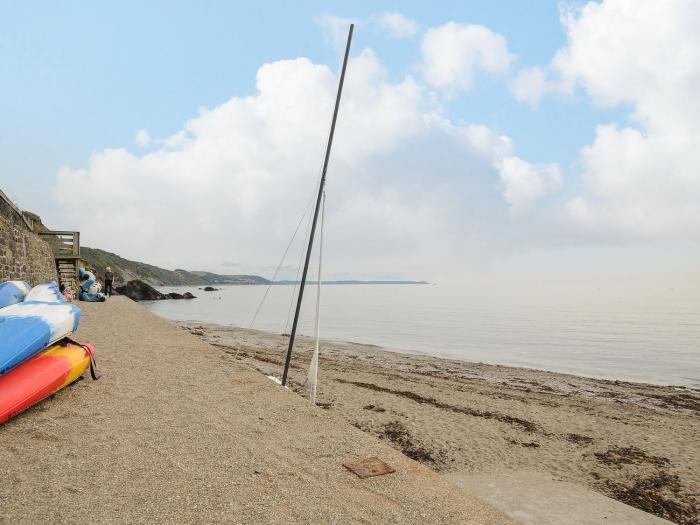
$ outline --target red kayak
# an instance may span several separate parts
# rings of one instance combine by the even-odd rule
[[[78,379],[90,365],[95,352],[94,346],[88,343],[80,344],[71,341],[57,343],[40,352],[0,377],[0,424],[4,424],[12,417],[42,400]]]

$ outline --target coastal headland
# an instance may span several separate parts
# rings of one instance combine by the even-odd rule
[[[698,494],[700,490],[700,393],[694,389],[594,379],[538,370],[464,362],[423,355],[390,352],[376,346],[323,341],[320,359],[318,405],[461,485],[481,495],[484,487],[498,479],[541,479],[546,476],[578,485],[679,524],[698,524]],[[288,338],[260,331],[195,322],[181,322],[182,327],[266,375],[280,375]],[[290,387],[302,395],[313,341],[304,337],[299,339],[290,374]],[[623,523],[648,523],[638,516]],[[518,483],[511,483],[500,492],[511,492]]]
[[[318,523],[448,523],[509,524],[511,519],[371,435],[351,426],[335,413],[310,406],[306,400],[277,385],[224,350],[218,349],[124,297],[113,297],[105,303],[81,303],[83,319],[76,337],[95,343],[101,379],[76,383],[0,427],[0,462],[5,466],[0,481],[0,521],[10,523],[114,522],[133,523],[201,523],[206,522],[271,523],[307,522]],[[345,462],[375,456],[397,470],[392,474],[361,480],[343,466]]]

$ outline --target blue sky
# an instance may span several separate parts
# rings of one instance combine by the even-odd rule
[[[43,205],[41,196],[23,192],[23,183],[13,184],[7,177],[22,179],[31,176],[48,185],[63,164],[81,166],[92,152],[107,147],[133,147],[136,130],[146,127],[152,135],[165,136],[175,132],[203,106],[213,107],[234,95],[253,94],[256,71],[262,63],[301,56],[336,68],[340,54],[325,38],[315,18],[324,12],[361,20],[382,11],[397,10],[428,28],[451,20],[483,24],[506,36],[521,65],[545,63],[566,38],[559,23],[558,1],[515,4],[511,2],[353,2],[352,7],[343,2],[197,2],[155,2],[83,3],[3,2],[0,20],[0,84],[5,95],[0,99],[0,159],[4,187],[28,206],[39,210]],[[589,142],[601,117],[586,101],[547,102],[536,112],[512,99],[504,82],[484,77],[473,91],[449,103],[448,114],[457,120],[482,122],[505,132],[514,139],[519,154],[544,161],[556,160],[568,165],[574,162],[581,144]],[[391,41],[376,31],[359,29],[355,34],[354,53],[367,46],[375,50],[392,74],[399,78],[418,61],[419,38]]]
[[[695,243],[697,231],[659,231],[644,223],[629,225],[629,219],[648,198],[641,198],[627,207],[628,196],[606,194],[613,171],[606,171],[605,143],[596,128],[604,124],[645,134],[647,123],[664,120],[661,110],[649,109],[646,96],[622,78],[613,87],[594,75],[580,49],[591,49],[591,56],[601,56],[588,28],[610,22],[642,28],[655,17],[668,16],[671,29],[688,15],[672,1],[658,13],[640,11],[624,0],[580,5],[569,27],[562,23],[559,2],[310,2],[115,2],[92,4],[81,2],[0,2],[0,187],[22,206],[44,215],[49,221],[82,227],[83,217],[71,215],[57,174],[64,168],[88,170],[82,183],[93,186],[98,200],[110,191],[90,165],[92,155],[109,157],[108,150],[123,150],[140,161],[140,177],[149,179],[147,156],[167,146],[137,144],[136,133],[144,128],[152,138],[162,139],[175,135],[204,108],[211,112],[231,100],[257,96],[256,75],[261,66],[300,57],[336,71],[342,54],[324,30],[324,16],[357,20],[352,56],[357,57],[368,48],[385,72],[384,85],[397,86],[409,76],[421,87],[421,106],[433,105],[422,114],[443,115],[454,133],[471,125],[485,126],[491,133],[508,137],[512,146],[506,155],[488,157],[498,167],[489,186],[501,185],[508,205],[479,217],[480,221],[498,223],[503,245],[526,232],[529,239],[545,239],[546,250],[575,236],[582,245],[624,238],[628,243],[669,239]],[[448,22],[463,28],[481,26],[504,39],[513,61],[496,74],[475,65],[473,86],[448,92],[424,79],[423,43],[431,29],[445,29]],[[537,102],[533,105],[514,95],[513,84],[527,68],[537,68],[545,76],[541,89],[527,92]],[[393,38],[374,21],[385,13],[399,13],[418,28],[409,38]],[[623,42],[615,41],[609,56],[595,68],[636,74]],[[573,224],[567,232],[541,226],[566,208],[587,224]],[[521,215],[513,199],[525,199],[528,209],[537,201],[536,216],[510,223],[513,215]],[[90,243],[115,234],[96,225],[85,232]],[[117,241],[106,249],[132,251],[132,257],[149,257],[148,253]],[[445,244],[466,244],[471,258],[481,240],[445,239]],[[449,212],[455,232],[467,218],[459,209]],[[459,169],[440,184],[458,181],[470,169]],[[648,210],[665,212],[679,205],[669,197],[662,207]],[[583,166],[582,152],[591,147],[595,156]],[[399,195],[396,204],[416,203],[411,195]],[[371,172],[374,165],[369,159],[358,171]],[[163,264],[179,265],[179,260],[155,258]],[[553,56],[564,51],[565,59],[555,63]],[[391,191],[391,186],[380,186],[377,195]],[[526,180],[535,181],[537,187],[522,188]],[[380,154],[397,154],[395,145]],[[450,54],[455,48],[448,45],[441,54]],[[182,264],[200,264],[205,261],[185,260]],[[680,39],[685,36],[682,30],[671,36]],[[507,164],[505,157],[523,160]],[[221,254],[221,260],[238,260]]]

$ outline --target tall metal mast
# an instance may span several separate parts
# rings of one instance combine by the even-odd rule
[[[351,23],[349,30],[343,63],[332,120],[324,161],[321,179],[318,191],[316,204],[302,276],[295,313],[282,379],[282,385],[286,385],[293,349],[299,317],[312,249],[319,211],[326,179],[326,175],[339,108],[347,65],[354,27]],[[316,285],[320,286],[320,282]]]

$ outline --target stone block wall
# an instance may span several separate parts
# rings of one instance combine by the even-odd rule
[[[4,200],[4,195],[0,195],[0,282],[8,280],[25,280],[34,285],[58,279],[54,256],[50,246],[30,229],[23,217],[17,216],[17,212],[10,203]]]

